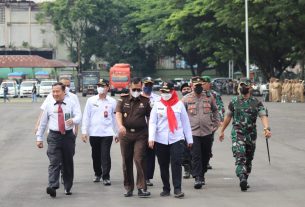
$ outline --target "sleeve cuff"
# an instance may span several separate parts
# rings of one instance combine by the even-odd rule
[[[43,138],[41,136],[37,136],[36,141],[43,141]]]

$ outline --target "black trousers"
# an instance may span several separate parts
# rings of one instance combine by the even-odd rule
[[[161,144],[156,142],[155,145],[155,150],[160,168],[162,183],[163,181],[163,191],[167,191],[168,193],[171,189],[170,190],[170,185],[169,178],[170,180],[169,169],[169,165],[171,165],[172,182],[173,182],[174,189],[174,193],[181,191],[182,170],[182,166],[181,166],[184,147],[184,140],[179,141],[172,144],[168,145]]]
[[[47,154],[50,162],[48,171],[49,177],[49,182],[48,186],[56,189],[59,188],[59,181],[60,169],[63,168],[63,176],[64,186],[67,191],[71,190],[73,184],[74,174],[74,166],[73,157],[75,153],[75,140],[76,138],[71,129],[71,131],[62,136],[60,133],[55,133],[51,131],[48,135],[47,140],[48,145]]]
[[[146,176],[146,180],[151,179],[153,179],[155,168],[155,153],[154,149],[152,149],[148,148],[147,151],[147,161]]]
[[[90,136],[90,144],[92,149],[92,153],[93,167],[95,174],[95,176],[101,176],[103,180],[106,179],[110,179],[111,161],[110,151],[113,139],[113,137],[112,136],[104,137],[100,137]]]
[[[209,135],[200,137],[198,136],[193,136],[193,144],[191,154],[192,152],[192,175],[195,177],[204,177],[204,175],[207,171],[207,166],[209,162],[211,154],[211,150],[213,139],[213,133]]]

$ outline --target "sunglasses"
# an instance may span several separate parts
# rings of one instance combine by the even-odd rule
[[[139,92],[143,91],[139,88],[135,88],[131,89],[134,93],[136,91]]]

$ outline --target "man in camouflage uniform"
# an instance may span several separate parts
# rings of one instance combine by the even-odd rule
[[[236,174],[240,180],[240,187],[242,191],[246,191],[249,186],[248,185],[247,180],[252,168],[252,162],[254,155],[256,144],[257,133],[256,129],[256,125],[257,115],[261,118],[262,123],[264,127],[264,135],[266,138],[270,138],[271,134],[267,116],[268,116],[267,111],[261,102],[255,98],[251,96],[251,83],[249,79],[244,79],[240,84],[240,95],[236,97],[233,97],[228,106],[228,111],[223,123],[220,134],[219,139],[222,142],[224,138],[224,132],[233,117],[233,125],[231,134],[232,138],[232,147],[233,155],[237,161],[235,162],[236,168]]]

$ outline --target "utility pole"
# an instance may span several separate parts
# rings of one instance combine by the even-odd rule
[[[246,40],[246,66],[247,78],[250,78],[249,60],[249,42],[248,27],[248,0],[245,0],[245,24]]]

